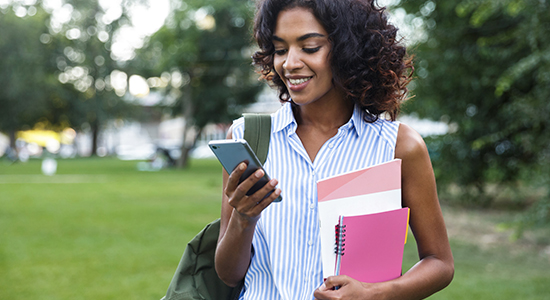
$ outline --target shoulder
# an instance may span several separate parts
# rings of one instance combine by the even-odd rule
[[[428,204],[433,208],[437,199],[436,184],[430,157],[425,143],[421,136],[414,130],[405,124],[401,124],[399,130],[396,146],[395,157],[401,159],[402,163],[401,167],[402,181],[403,205],[419,211],[419,205],[423,207]]]
[[[383,119],[379,119],[374,123],[379,125],[379,133],[388,143],[394,147],[397,139],[400,126],[400,122],[397,122]]]
[[[422,137],[416,131],[406,124],[400,123],[398,129],[396,142],[395,149],[395,158],[399,158],[403,160],[409,160],[415,158],[425,157],[428,153],[426,145]]]
[[[367,122],[362,116],[356,120],[355,123],[358,127],[357,134],[363,139],[371,140],[372,139],[377,139],[383,143],[387,148],[392,149],[392,153],[396,152],[395,151],[396,145],[400,124],[401,123],[383,119],[381,118],[373,122]]]

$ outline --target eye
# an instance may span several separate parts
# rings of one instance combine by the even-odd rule
[[[310,48],[303,48],[302,51],[304,51],[306,53],[311,54],[316,52],[320,50],[321,47],[319,46],[320,47]]]
[[[276,55],[282,55],[286,54],[287,50],[285,49],[278,49],[280,50],[275,50],[274,53]]]

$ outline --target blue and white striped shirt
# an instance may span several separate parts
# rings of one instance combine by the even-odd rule
[[[323,283],[317,205],[317,181],[328,177],[385,162],[394,158],[395,146],[399,124],[385,120],[369,123],[364,121],[365,115],[357,105],[349,122],[339,128],[338,133],[323,145],[312,163],[296,132],[297,125],[292,112],[291,105],[287,103],[278,111],[272,115],[272,130],[269,151],[264,167],[271,178],[276,178],[282,191],[283,202],[273,203],[263,211],[254,231],[253,245],[255,252],[245,279],[245,288],[239,299],[267,299],[271,300],[282,299],[313,299],[313,291]],[[244,123],[242,118],[233,122],[233,138],[243,138]]]

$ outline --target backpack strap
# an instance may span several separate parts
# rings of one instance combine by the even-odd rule
[[[189,242],[186,248],[170,284],[166,294],[161,300],[175,300],[208,299],[216,300],[223,299],[238,299],[244,284],[244,280],[240,281],[237,287],[232,288],[226,285],[219,278],[215,270],[215,250],[217,246],[217,240],[219,235],[220,219],[217,219],[209,224]],[[271,131],[271,116],[267,114],[245,114],[245,126],[244,137],[263,165],[266,160],[269,146]]]
[[[269,147],[271,132],[271,115],[267,114],[243,114],[245,121],[244,138],[248,143],[262,164],[262,165],[266,162]]]

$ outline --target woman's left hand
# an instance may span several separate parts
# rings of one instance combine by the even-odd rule
[[[330,276],[314,293],[315,300],[342,300],[351,299],[355,300],[360,299],[384,299],[376,291],[375,284],[365,283],[360,282],[346,275],[342,275],[338,276]],[[334,288],[338,286],[338,290]]]

